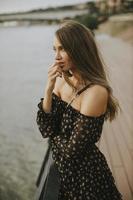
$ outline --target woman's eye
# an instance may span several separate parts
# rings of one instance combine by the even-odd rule
[[[65,51],[63,47],[62,50],[63,51]]]
[[[65,51],[63,47],[60,51],[64,51],[63,52]],[[53,51],[56,51],[56,49],[53,49]]]

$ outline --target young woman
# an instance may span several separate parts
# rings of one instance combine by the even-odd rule
[[[95,40],[90,30],[80,23],[71,20],[67,20],[62,23],[57,31],[56,31],[54,40],[55,62],[49,69],[48,74],[48,80],[45,89],[44,97],[38,105],[37,120],[37,124],[41,133],[44,138],[49,138],[52,151],[52,158],[59,175],[59,187],[58,200],[121,200],[122,197],[115,184],[115,182],[104,155],[100,151],[96,144],[101,137],[104,120],[108,120],[112,121],[117,116],[119,105],[117,100],[113,95],[112,89],[109,85],[103,63],[97,48]],[[52,191],[55,188],[51,188]]]

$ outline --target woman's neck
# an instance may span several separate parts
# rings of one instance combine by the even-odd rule
[[[86,85],[86,83],[81,77],[78,73],[74,73],[72,77],[70,78],[73,85],[76,90],[78,90],[82,88]]]
[[[77,92],[78,91],[84,87],[90,82],[82,77],[80,72],[76,70],[78,69],[74,68],[73,68],[69,70],[69,73],[72,74],[68,76],[70,77],[68,78],[73,89],[73,92]]]

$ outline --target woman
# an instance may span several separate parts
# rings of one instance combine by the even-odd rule
[[[57,31],[56,31],[54,40],[55,62],[49,69],[48,74],[48,80],[45,89],[44,97],[38,105],[39,109],[37,113],[37,123],[41,133],[44,138],[49,138],[52,151],[52,158],[58,173],[59,173],[59,189],[58,200],[120,200],[122,197],[117,188],[113,177],[105,158],[96,145],[101,136],[104,120],[108,120],[112,121],[117,116],[119,105],[117,99],[113,98],[112,89],[109,85],[102,60],[100,56],[93,36],[89,29],[80,23],[71,20],[67,20],[62,23]]]

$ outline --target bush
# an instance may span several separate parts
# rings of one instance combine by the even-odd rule
[[[83,24],[92,30],[99,28],[98,27],[99,22],[98,21],[98,17],[95,15],[94,15],[86,14],[88,15],[76,16],[75,19],[76,20]]]

